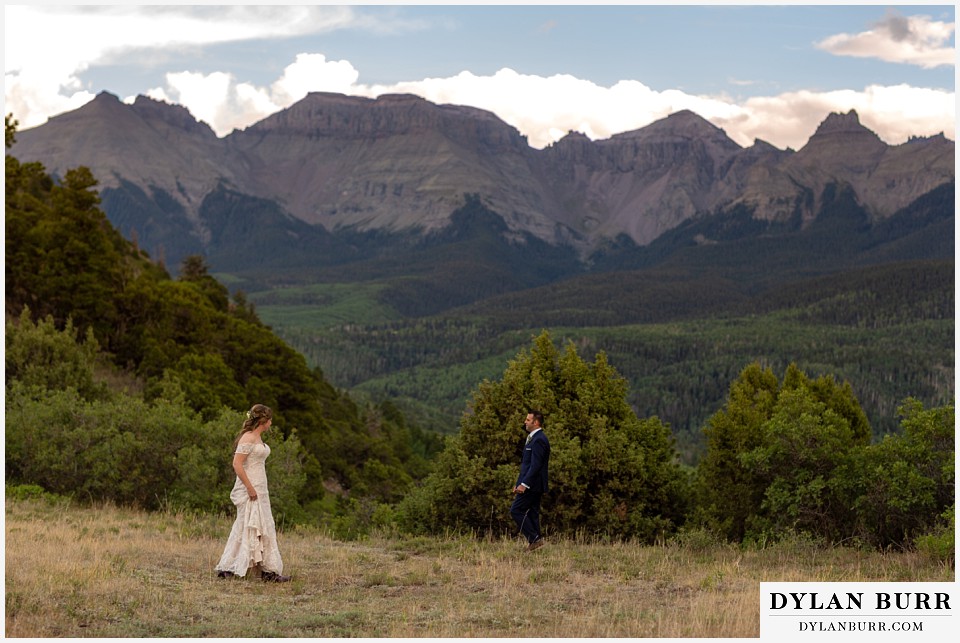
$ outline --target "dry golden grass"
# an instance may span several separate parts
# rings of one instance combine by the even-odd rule
[[[529,555],[518,541],[483,541],[459,537],[413,538],[374,537],[360,542],[336,541],[315,530],[288,530],[279,536],[290,584],[270,584],[250,579],[219,580],[213,571],[230,527],[231,517],[138,512],[110,506],[90,508],[8,499],[6,503],[6,636],[21,637],[755,637],[759,635],[759,581],[953,581],[953,571],[914,554],[883,554],[849,549],[822,549],[803,541],[754,551],[723,545],[648,546],[556,541]]]

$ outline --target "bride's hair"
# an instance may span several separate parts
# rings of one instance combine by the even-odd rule
[[[243,424],[241,431],[236,437],[234,444],[235,449],[241,437],[246,433],[254,430],[262,423],[272,418],[272,410],[268,407],[262,404],[255,404],[246,414],[246,419]]]

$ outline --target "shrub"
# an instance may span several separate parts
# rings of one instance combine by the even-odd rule
[[[24,385],[56,390],[73,389],[84,399],[100,399],[106,396],[106,387],[94,380],[94,372],[99,346],[89,328],[83,341],[79,341],[72,321],[68,320],[62,330],[57,329],[51,315],[33,322],[29,308],[25,307],[16,322],[8,321],[6,325],[5,376],[7,385],[15,380]]]
[[[886,436],[882,442],[863,449],[854,460],[846,484],[850,486],[853,513],[857,522],[855,535],[872,545],[906,547],[917,537],[933,529],[938,517],[954,504],[955,466],[954,435],[954,410],[952,405],[926,410],[917,400],[909,399],[900,408],[902,434]]]
[[[84,401],[74,389],[55,391],[23,386],[16,382],[6,391],[7,436],[6,464],[9,481],[36,485],[52,493],[71,496],[82,501],[109,501],[151,509],[163,506],[216,511],[232,509],[228,495],[236,477],[231,466],[231,444],[242,423],[243,413],[226,410],[207,424],[177,396],[159,398],[149,403],[139,398],[121,395],[108,400]],[[306,479],[301,466],[302,449],[295,433],[286,439],[278,433],[268,439],[273,450],[267,466],[273,501],[281,518],[303,520],[298,496]]]
[[[944,520],[938,523],[931,532],[917,537],[914,544],[918,551],[935,560],[954,568],[955,564],[955,505],[953,505],[940,516]]]
[[[42,500],[49,504],[70,503],[70,498],[61,495],[48,492],[39,485],[31,484],[8,485],[5,488],[5,497],[16,501],[35,500]]]
[[[850,457],[869,441],[870,429],[848,383],[838,384],[831,376],[811,380],[794,365],[788,367],[780,384],[772,372],[755,363],[747,367],[733,384],[725,407],[711,417],[706,428],[708,450],[699,467],[700,514],[706,524],[735,541],[774,538],[778,532],[804,531],[830,539],[841,539],[853,529],[853,520],[847,488],[838,474],[848,469]]]

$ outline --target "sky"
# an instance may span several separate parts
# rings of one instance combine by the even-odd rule
[[[685,108],[698,113],[746,148],[759,138],[782,149],[800,149],[830,113],[856,111],[862,123],[891,145],[942,132],[956,140],[955,5],[777,4],[698,5],[606,4],[602,6],[561,4],[389,4],[267,6],[245,5],[4,5],[5,114],[12,113],[21,130],[36,126],[58,114],[78,108],[105,90],[130,103],[138,94],[181,105],[221,136],[251,125],[318,90],[372,98],[387,93],[412,93],[438,104],[468,105],[490,111],[525,135],[533,148],[544,148],[574,130],[596,140],[640,128]]]

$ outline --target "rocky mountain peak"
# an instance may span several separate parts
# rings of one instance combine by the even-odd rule
[[[571,130],[554,144],[565,144],[575,142],[582,142],[587,143],[591,141],[584,133],[577,131]]]
[[[944,132],[937,133],[939,134],[928,136],[910,136],[905,144],[909,145],[933,143],[940,144],[949,142]]]
[[[832,113],[822,122],[808,142],[804,149],[830,141],[834,143],[841,142],[845,145],[851,144],[865,146],[878,152],[886,146],[874,132],[862,125],[855,109],[845,114]]]
[[[679,133],[689,132],[690,133],[701,133],[708,132],[714,134],[722,131],[721,129],[712,124],[704,118],[690,110],[684,109],[669,115],[665,118],[658,121],[663,129]]]
[[[104,90],[98,93],[95,97],[93,102],[99,105],[108,104],[117,104],[121,102],[118,96],[110,92]]]
[[[769,152],[782,151],[770,143],[762,139],[756,138],[755,137],[753,145],[749,148],[757,152]]]
[[[741,149],[722,129],[714,125],[702,117],[689,110],[681,110],[640,129],[616,135],[610,139],[631,139],[652,142],[659,140],[700,140],[713,142],[732,149]]]
[[[333,138],[378,140],[398,136],[428,134],[439,134],[465,145],[479,144],[497,149],[508,147],[524,149],[528,147],[524,136],[490,112],[470,107],[434,104],[418,96],[407,94],[386,94],[374,99],[319,92],[313,92],[288,108],[272,115],[232,137],[243,139],[245,134],[266,135],[281,135],[313,140]]]
[[[874,132],[862,125],[856,111],[852,110],[845,114],[835,113],[829,114],[804,146],[783,167],[799,182],[807,185],[814,195],[820,194],[830,183],[846,183],[853,189],[859,202],[875,217],[882,218],[890,215],[953,176],[952,162],[953,146],[949,146],[949,156],[935,146],[913,153],[905,146],[889,146]]]
[[[95,98],[74,111],[66,112],[50,118],[50,122],[56,121],[67,122],[86,119],[97,120],[104,118],[109,118],[123,113],[127,107],[120,101],[118,96],[102,90]]]
[[[132,106],[132,111],[148,122],[172,127],[185,133],[207,137],[216,137],[211,127],[207,124],[194,118],[188,109],[182,106],[173,104],[139,95],[135,100]]]
[[[581,161],[588,157],[592,158],[596,156],[596,152],[594,142],[581,132],[571,130],[560,139],[547,146],[544,151],[548,156],[568,161]]]
[[[124,143],[129,144],[128,133],[138,127],[141,120],[130,112],[130,107],[121,102],[117,96],[108,92],[101,92],[92,100],[75,110],[52,117],[39,128],[29,129],[18,132],[15,155],[23,153],[18,150],[29,150],[27,159],[42,159],[49,171],[55,175],[60,175],[72,167],[84,165],[93,170],[101,184],[110,185],[114,170],[123,164],[116,162],[123,154]],[[38,131],[44,132],[43,136],[35,136]]]
[[[847,114],[835,113],[831,113],[826,118],[818,127],[814,136],[840,132],[854,132],[869,131],[861,123],[856,110],[850,110]]]

